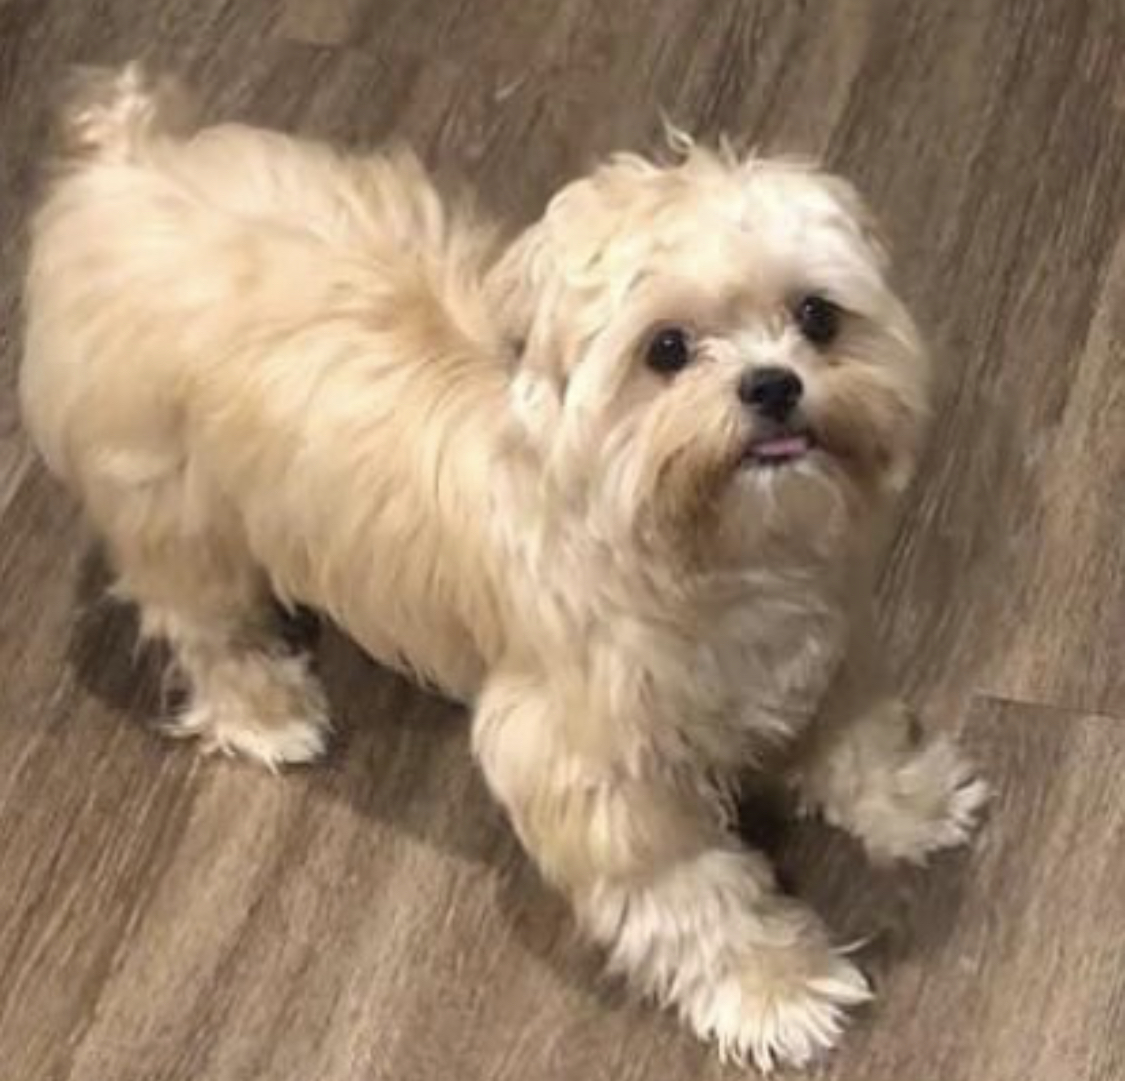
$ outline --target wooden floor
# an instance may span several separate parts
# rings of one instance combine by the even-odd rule
[[[207,92],[210,110],[359,144],[405,134],[444,174],[473,181],[498,211],[526,218],[558,183],[610,148],[653,146],[663,110],[695,132],[748,134],[764,148],[819,152],[868,191],[895,237],[904,288],[934,339],[946,388],[936,433],[883,585],[884,616],[893,658],[913,699],[933,723],[964,729],[999,790],[990,824],[976,849],[923,874],[870,872],[845,842],[818,828],[781,832],[781,858],[796,889],[813,897],[842,937],[871,937],[864,955],[882,993],[824,1075],[837,1081],[1119,1081],[1125,1078],[1125,326],[1125,10],[1121,0],[762,0],[0,0],[0,1079],[15,1081],[671,1081],[736,1077],[666,1017],[635,1005],[598,977],[597,958],[573,942],[566,912],[531,872],[471,768],[463,716],[368,663],[328,630],[319,643],[323,669],[346,739],[326,766],[277,779],[161,741],[145,726],[160,710],[159,658],[134,658],[131,616],[101,600],[102,572],[72,507],[29,456],[14,409],[20,269],[49,92],[66,64],[149,56],[187,72]]]

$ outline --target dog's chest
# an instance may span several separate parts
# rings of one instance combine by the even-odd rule
[[[791,590],[765,590],[721,607],[710,616],[706,645],[720,698],[717,704],[737,730],[783,738],[798,733],[813,717],[843,656],[846,637],[846,614],[841,606],[810,589],[807,596]]]

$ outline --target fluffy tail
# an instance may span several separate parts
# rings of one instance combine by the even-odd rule
[[[93,159],[127,161],[135,158],[146,142],[157,136],[184,134],[195,125],[195,110],[182,88],[170,79],[152,81],[138,63],[134,62],[119,70],[92,68],[75,68],[69,79],[57,129],[57,153],[63,163],[86,161]]]

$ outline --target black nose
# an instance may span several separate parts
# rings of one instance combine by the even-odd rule
[[[788,368],[772,366],[751,369],[745,372],[740,379],[738,391],[741,400],[769,418],[780,421],[787,419],[797,404],[803,392],[803,382],[795,372]]]

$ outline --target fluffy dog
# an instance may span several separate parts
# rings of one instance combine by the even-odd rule
[[[729,830],[729,795],[747,767],[785,776],[808,806],[861,839],[875,857],[915,860],[966,839],[985,793],[948,740],[922,738],[881,677],[870,612],[871,581],[890,509],[911,473],[928,408],[928,362],[910,317],[887,283],[887,259],[870,217],[849,185],[806,164],[705,150],[680,137],[669,164],[618,155],[564,189],[510,245],[468,207],[444,205],[418,162],[405,151],[358,156],[240,125],[199,129],[169,95],[132,69],[92,75],[65,117],[59,168],[34,226],[21,404],[44,459],[78,497],[111,552],[120,591],[139,605],[145,631],[166,638],[193,691],[175,730],[272,766],[314,759],[329,732],[323,695],[305,662],[280,648],[271,599],[327,612],[373,655],[472,705],[474,750],[489,785],[544,875],[570,898],[579,922],[635,988],[673,1006],[699,1035],[762,1067],[805,1063],[836,1042],[848,1008],[869,998],[868,982],[807,907],[780,892],[766,861]]]

